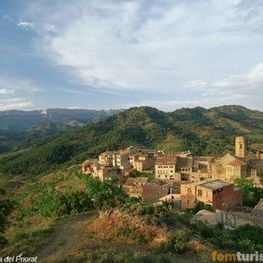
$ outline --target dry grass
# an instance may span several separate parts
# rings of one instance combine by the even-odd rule
[[[139,217],[126,215],[121,214],[118,210],[113,210],[115,211],[109,212],[101,213],[99,217],[95,220],[87,227],[86,231],[93,233],[97,236],[103,239],[108,240],[117,240],[123,243],[132,244],[142,244],[148,248],[159,248],[161,243],[167,241],[168,235],[167,231],[163,228],[143,223]],[[145,242],[137,242],[141,240]]]

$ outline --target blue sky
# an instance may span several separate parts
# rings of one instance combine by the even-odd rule
[[[0,110],[15,109],[40,109],[53,107],[101,109],[126,108],[133,106],[147,105],[170,111],[177,108],[198,106],[209,107],[228,104],[238,104],[254,109],[263,110],[262,98],[263,94],[263,0],[155,0],[151,1],[145,0],[52,0],[0,0]]]

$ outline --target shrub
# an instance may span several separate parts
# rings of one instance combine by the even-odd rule
[[[52,215],[61,216],[67,214],[71,214],[83,212],[88,211],[94,209],[94,204],[90,197],[86,192],[82,191],[72,192],[74,191],[68,191],[70,192],[62,193],[55,192],[47,193],[45,192],[40,196],[38,204],[38,208],[42,216],[48,217]]]
[[[186,251],[189,238],[189,232],[186,230],[180,230],[170,236],[167,242],[162,244],[161,247],[161,251],[168,252],[178,253],[182,253]]]
[[[5,230],[7,226],[8,222],[7,218],[13,209],[15,205],[11,200],[5,198],[5,190],[0,188],[0,248],[2,248],[7,242],[7,240],[1,235]]]

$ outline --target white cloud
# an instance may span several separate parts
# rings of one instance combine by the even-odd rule
[[[0,86],[0,95],[4,95],[13,93],[15,91],[13,89],[1,88]]]
[[[26,21],[19,21],[17,24],[17,26],[22,28],[25,29],[32,29],[34,27],[34,23]]]
[[[202,0],[186,1],[163,0],[163,1],[125,0],[119,1],[111,0],[68,1],[58,0],[51,5],[42,0],[28,4],[23,16],[27,18],[37,31],[39,38],[35,45],[44,57],[67,70],[70,76],[81,84],[88,85],[101,90],[118,90],[128,93],[132,91],[156,94],[161,94],[164,98],[153,101],[142,98],[145,102],[164,105],[193,105],[197,104],[208,105],[243,102],[250,106],[257,104],[258,96],[262,96],[262,67],[263,59],[262,46],[263,10],[259,0],[244,1],[238,0],[206,1]]]
[[[32,102],[26,99],[20,98],[12,98],[10,99],[0,100],[0,111],[15,109],[29,109],[33,106],[34,106]]]
[[[248,71],[247,73],[243,74],[232,75],[222,80],[218,81],[215,83],[215,87],[221,88],[234,91],[238,91],[242,93],[249,94],[252,92],[261,93],[263,96],[263,63],[257,65]]]
[[[0,79],[0,111],[14,109],[31,109],[34,105],[34,104],[30,98],[33,95],[37,92],[41,90],[41,88],[34,82],[30,80],[23,79],[19,79],[4,78]]]
[[[43,31],[40,31],[42,43],[47,55],[56,63],[63,66],[67,66],[72,75],[78,78],[84,83],[100,88],[127,90],[139,89],[144,90],[158,90],[173,91],[182,87],[187,82],[199,78],[210,82],[234,70],[232,68],[245,69],[245,65],[239,65],[235,57],[241,53],[245,46],[262,43],[262,37],[257,35],[250,35],[248,28],[240,29],[241,20],[244,16],[235,10],[239,1],[215,1],[211,2],[201,1],[190,1],[189,3],[177,1],[166,1],[162,4],[157,2],[147,3],[143,1],[102,1],[88,1],[63,3],[63,9],[59,9],[58,3],[53,10],[43,11],[46,15],[40,21]],[[228,56],[230,52],[234,54]]]
[[[0,94],[5,95],[16,93],[24,92],[30,94],[36,93],[37,92],[41,90],[41,89],[40,85],[31,80],[25,79],[18,79],[12,78],[14,79],[9,78],[5,77],[7,78],[0,78]]]
[[[200,80],[192,81],[186,84],[185,90],[197,91],[199,93],[199,97],[190,98],[186,98],[178,100],[169,99],[163,100],[158,99],[156,100],[146,100],[139,105],[150,105],[165,110],[174,110],[175,108],[203,106],[209,108],[209,107],[218,106],[226,104],[230,104],[243,105],[255,109],[262,109],[263,83],[263,63],[250,69],[246,72],[242,74],[231,75],[223,79],[208,83],[208,82]]]

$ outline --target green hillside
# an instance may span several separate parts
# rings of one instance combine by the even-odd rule
[[[253,111],[240,106],[223,106],[215,108],[207,109],[198,107],[191,109],[184,108],[169,113],[163,112],[151,107],[138,107],[129,109],[98,122],[89,125],[68,135],[61,135],[54,138],[35,139],[21,146],[16,152],[12,152],[0,160],[0,170],[5,174],[14,174],[35,175],[57,167],[81,162],[85,159],[94,157],[104,150],[112,150],[131,145],[143,146],[153,148],[163,148],[169,151],[190,150],[195,154],[200,155],[206,155],[211,154],[220,155],[224,153],[233,151],[233,147],[234,137],[238,135],[244,135],[248,138],[250,151],[263,150],[263,113],[258,111]]]

